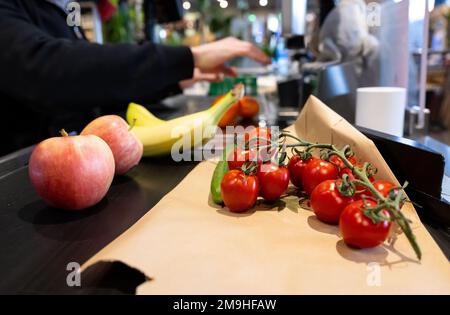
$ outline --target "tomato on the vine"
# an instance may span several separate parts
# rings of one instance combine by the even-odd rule
[[[288,166],[288,168],[290,176],[291,181],[293,185],[299,188],[303,188],[302,184],[303,172],[307,164],[311,161],[316,158],[312,157],[306,160],[301,159],[299,156],[295,155],[290,159]]]
[[[302,173],[302,185],[305,192],[310,196],[315,187],[325,180],[333,180],[337,179],[339,174],[338,169],[335,165],[329,162],[319,159],[313,159],[307,163]]]
[[[339,176],[342,179],[345,174],[347,175],[349,180],[351,181],[359,178],[353,174],[353,173],[350,168],[345,168],[340,171]],[[361,193],[357,195],[362,196],[361,194],[365,194],[366,190],[366,189],[364,186],[360,185],[355,185],[356,190],[359,191],[364,191]],[[369,181],[373,183],[375,180],[374,176],[370,176],[368,177]],[[360,164],[356,164],[355,166],[359,168],[361,168],[364,166]]]
[[[373,182],[373,187],[374,185],[375,189],[379,191],[383,197],[388,197],[389,194],[392,188],[395,187],[395,184],[382,180],[378,180]],[[364,197],[368,198],[372,198],[374,197],[372,193],[366,189],[365,188],[363,192],[359,194],[360,198]],[[395,190],[396,193],[398,193],[398,190]]]
[[[259,152],[256,148],[247,149],[243,149],[236,147],[229,155],[227,159],[228,165],[230,170],[237,169],[241,169],[244,164],[245,163],[256,162],[259,167],[262,163],[261,155]]]
[[[340,171],[339,176],[340,177],[342,178],[344,174],[347,174],[350,180],[358,179],[357,176],[356,176],[352,173],[351,169],[347,168],[345,168]],[[367,178],[372,182],[374,182],[375,179],[373,175],[371,175]],[[363,165],[359,164],[354,165],[358,168],[363,168]]]
[[[240,170],[230,170],[224,176],[221,183],[221,195],[225,205],[232,212],[245,212],[254,206],[256,202],[260,188],[258,178],[252,175],[246,175]]]
[[[375,188],[376,189],[385,197],[387,197],[392,189],[392,187],[393,189],[396,185],[390,182],[385,181],[381,180],[378,180],[373,183],[373,184]],[[398,190],[395,190],[395,192],[398,192]]]
[[[341,235],[347,245],[359,248],[369,248],[377,246],[384,242],[388,237],[391,226],[391,221],[387,220],[376,224],[364,214],[364,203],[361,199],[352,203],[345,208],[341,215],[339,223]],[[374,207],[378,204],[372,200],[366,200],[367,206]],[[385,210],[382,210],[385,217],[390,218],[389,212]]]
[[[246,142],[250,140],[249,147],[252,148],[257,146],[261,146],[270,144],[271,136],[271,132],[269,128],[261,127],[255,127],[257,128],[253,128],[244,135],[244,141]]]
[[[287,168],[283,166],[279,166],[269,162],[262,165],[260,170],[258,173],[258,177],[260,185],[260,194],[265,200],[270,201],[275,201],[279,199],[286,190],[289,184],[289,172]]]
[[[330,162],[336,165],[339,169],[340,170],[347,168],[347,166],[338,155],[332,155],[329,159]],[[347,160],[353,165],[357,164],[357,160],[355,156],[349,156],[351,157],[347,157]]]
[[[351,170],[352,169],[347,168],[343,168],[339,173],[339,177],[342,178],[346,174],[348,176],[349,180],[353,180],[357,178],[353,175],[353,174]]]
[[[321,221],[331,224],[338,224],[340,216],[345,207],[354,201],[354,197],[347,197],[342,195],[339,191],[338,186],[343,182],[340,180],[326,180],[319,184],[312,192],[310,200],[311,206],[317,218]]]

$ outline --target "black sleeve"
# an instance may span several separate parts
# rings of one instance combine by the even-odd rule
[[[20,102],[29,104],[41,110],[51,110],[57,108],[87,108],[97,106],[126,106],[128,102],[132,101],[145,103],[156,98],[171,86],[175,86],[180,81],[192,77],[194,65],[191,50],[186,47],[166,47],[148,43],[141,45],[126,44],[110,45],[99,45],[86,42],[54,38],[39,29],[18,12],[0,7],[0,88],[3,93]]]

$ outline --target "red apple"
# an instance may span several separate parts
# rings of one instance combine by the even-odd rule
[[[127,173],[130,169],[138,164],[142,157],[143,151],[143,144],[134,134],[130,132],[130,127],[125,120],[118,116],[111,115],[99,117],[86,126],[80,135],[95,135],[103,139],[109,146],[113,152],[116,168],[116,174],[121,175]]]
[[[103,140],[94,135],[69,137],[63,130],[65,136],[47,139],[36,146],[32,154],[29,163],[29,175],[36,192],[51,206],[67,210],[80,210],[93,206],[104,198],[113,180],[115,168],[114,158],[110,148]]]

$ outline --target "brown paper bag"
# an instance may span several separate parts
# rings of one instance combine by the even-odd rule
[[[209,197],[210,180],[215,166],[214,162],[207,161],[200,164],[171,192],[131,228],[92,258],[83,266],[83,270],[100,261],[120,261],[141,271],[151,279],[137,289],[137,294],[450,294],[450,266],[447,260],[421,223],[413,207],[408,203],[402,210],[413,222],[413,228],[423,252],[423,260],[418,262],[405,236],[401,234],[394,244],[385,244],[376,248],[363,250],[352,249],[346,246],[340,237],[338,228],[318,221],[311,210],[301,205],[297,197],[288,198],[281,207],[269,208],[262,204],[248,213],[234,214],[213,204]],[[310,97],[296,124],[288,128],[293,134],[310,141],[330,142],[340,146],[349,143],[360,158],[371,162],[380,169],[377,177],[397,182],[394,176],[373,143],[316,98]]]

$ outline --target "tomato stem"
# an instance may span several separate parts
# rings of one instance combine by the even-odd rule
[[[312,156],[311,151],[319,149],[326,151],[322,153],[328,161],[333,155],[338,157],[342,162],[346,168],[350,169],[355,178],[350,180],[346,174],[343,178],[343,182],[338,187],[342,195],[357,194],[356,185],[362,186],[370,192],[377,203],[376,207],[369,207],[363,196],[364,209],[363,214],[376,224],[388,220],[397,223],[405,234],[415,252],[418,259],[421,260],[422,254],[419,245],[408,221],[401,211],[401,205],[406,199],[406,195],[404,192],[407,183],[403,186],[397,186],[392,188],[387,197],[377,190],[368,177],[373,175],[371,163],[366,163],[361,167],[355,166],[347,159],[353,155],[350,145],[346,145],[340,151],[334,144],[312,143],[303,140],[285,131],[279,135],[277,140],[268,139],[263,137],[257,137],[250,139],[243,144],[247,150],[251,142],[256,143],[258,154],[262,154],[262,149],[267,149],[270,157],[274,153],[272,160],[276,160],[280,165],[286,157],[286,149],[290,148],[295,154],[304,159]],[[242,167],[243,175],[249,175],[254,173],[258,164],[254,161],[247,161]],[[287,137],[297,142],[288,144],[286,143]],[[390,219],[383,214],[383,209],[390,214]],[[266,145],[259,145],[258,141],[266,141]],[[296,148],[303,148],[302,151]]]
[[[356,184],[365,187],[374,197],[377,202],[377,207],[366,207],[363,213],[375,223],[389,219],[381,213],[385,209],[390,215],[390,220],[398,224],[404,233],[412,247],[419,261],[422,256],[421,250],[408,220],[401,211],[401,205],[407,197],[404,191],[407,183],[403,186],[398,187],[393,187],[388,197],[384,197],[375,187],[369,179],[371,165],[368,163],[364,163],[363,167],[359,167],[352,164],[346,157],[354,155],[349,145],[344,146],[340,151],[333,144],[310,143],[285,132],[280,135],[280,139],[285,138],[290,138],[296,140],[296,143],[288,144],[282,143],[283,148],[292,148],[298,155],[297,147],[303,147],[305,154],[309,154],[316,149],[322,149],[327,150],[327,157],[335,155],[343,162],[346,167],[350,169],[356,179],[349,181],[344,177],[344,185],[340,188],[344,189],[345,182],[350,182],[355,193],[356,191]]]

